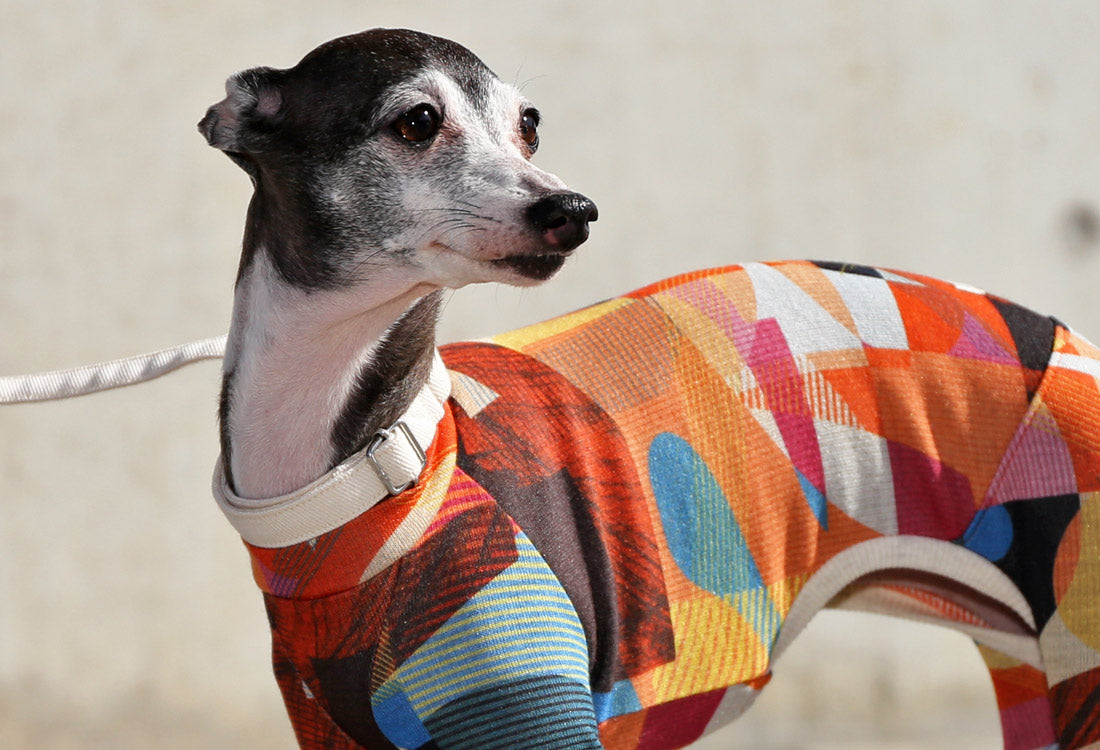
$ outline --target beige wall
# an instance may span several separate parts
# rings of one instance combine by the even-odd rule
[[[1093,298],[1100,263],[1095,212],[1100,201],[1100,10],[1094,2],[680,2],[442,3],[221,0],[74,3],[0,0],[0,374],[103,360],[224,331],[248,186],[245,175],[205,145],[194,126],[231,71],[258,64],[287,66],[324,39],[374,25],[408,25],[455,38],[478,52],[503,77],[521,82],[546,115],[539,161],[599,202],[601,218],[577,259],[551,284],[538,290],[469,289],[453,296],[442,328],[446,339],[475,336],[560,312],[690,267],[783,256],[827,257],[911,268],[984,286],[1071,321],[1088,335],[1100,336]],[[268,635],[243,549],[209,497],[208,478],[215,451],[216,365],[207,364],[145,387],[66,403],[0,409],[0,747],[290,747],[291,737],[267,663]],[[728,735],[751,747],[998,747],[988,679],[968,642],[953,633],[835,614],[819,622],[784,661],[758,707]]]

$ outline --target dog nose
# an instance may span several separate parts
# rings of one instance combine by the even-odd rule
[[[527,218],[536,229],[541,230],[546,242],[564,251],[572,250],[586,240],[589,234],[589,223],[598,220],[598,210],[594,202],[579,193],[569,192],[562,192],[545,196],[527,208]]]

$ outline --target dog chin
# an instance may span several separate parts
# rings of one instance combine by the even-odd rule
[[[548,280],[563,266],[567,258],[567,254],[558,252],[552,253],[530,254],[515,255],[491,261],[493,267],[507,271],[510,277],[506,282],[518,286],[529,286]]]
[[[421,256],[419,263],[422,269],[428,272],[430,279],[440,287],[459,288],[468,284],[485,283],[501,283],[513,286],[524,287],[537,285],[551,278],[564,264],[571,252],[558,250],[513,250],[502,257],[484,257],[481,252],[462,251],[439,243],[433,243],[429,252]]]

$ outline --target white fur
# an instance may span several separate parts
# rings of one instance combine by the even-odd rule
[[[358,373],[370,358],[392,324],[429,289],[379,279],[368,289],[358,287],[337,292],[308,293],[283,284],[265,254],[260,252],[238,286],[225,363],[226,371],[233,371],[233,397],[226,422],[232,438],[231,469],[238,495],[248,498],[268,498],[294,491],[326,472],[332,460],[331,433],[336,418],[348,398]],[[371,300],[382,303],[369,306]]]

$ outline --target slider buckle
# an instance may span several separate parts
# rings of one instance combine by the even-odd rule
[[[425,451],[419,444],[407,424],[403,421],[398,421],[388,429],[378,429],[365,451],[365,459],[371,466],[381,481],[390,496],[395,496],[414,486],[425,469],[427,462],[427,457]],[[375,455],[378,450],[387,445],[389,440],[399,435],[403,436],[410,447],[419,465],[409,479],[398,485]],[[399,444],[393,444],[394,449],[398,448]]]

